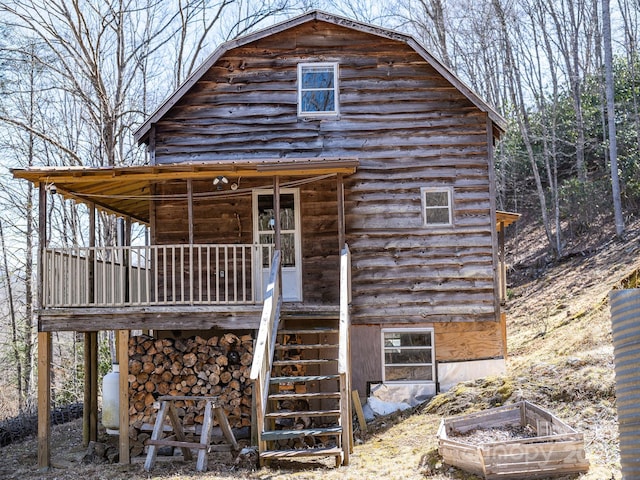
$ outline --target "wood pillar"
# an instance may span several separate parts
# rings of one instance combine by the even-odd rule
[[[98,378],[99,374],[98,369],[98,332],[89,332],[90,340],[90,387],[90,408],[89,421],[90,441],[97,441],[98,435]]]
[[[96,441],[98,434],[98,359],[97,332],[86,332],[84,335],[84,372],[85,376],[84,391],[83,430],[83,445],[88,445],[90,441]]]
[[[189,285],[192,286],[194,285],[194,269],[192,266],[194,265],[193,256],[194,232],[193,200],[193,183],[192,179],[187,179],[187,191],[188,205],[187,204],[188,219],[189,263],[188,271],[189,275]],[[195,299],[191,298],[191,302]]]
[[[38,335],[38,469],[49,469],[51,460],[50,443],[51,424],[50,420],[51,404],[50,389],[51,391],[51,359],[52,353],[50,332],[39,332]]]
[[[97,335],[93,332],[84,332],[84,397],[83,420],[83,445],[87,446],[89,442],[97,440],[97,378],[94,382],[94,364],[97,375]],[[90,248],[89,255],[88,273],[89,279],[89,289],[88,294],[90,303],[95,301],[95,253],[94,249],[96,241],[96,214],[95,203],[89,206],[90,211],[89,224],[89,244]]]
[[[156,184],[150,184],[150,192],[151,198],[149,204],[149,225],[147,230],[148,234],[148,238],[147,245],[157,245],[156,232],[156,193],[158,190]],[[156,278],[156,259],[151,259],[151,251],[149,251],[149,257],[146,261],[151,261],[151,269],[147,274],[149,294],[151,301],[158,301],[158,296]]]
[[[50,435],[51,425],[50,421],[51,407],[51,333],[38,331],[38,358],[37,362],[38,376],[38,469],[49,469],[51,460],[50,451]],[[39,235],[38,258],[38,282],[37,299],[38,307],[42,309],[44,296],[43,286],[44,272],[43,264],[44,260],[44,253],[47,242],[46,231],[47,189],[42,181],[39,185]]]
[[[275,225],[274,226],[274,243],[276,251],[281,249],[281,230],[280,207],[280,180],[279,176],[275,176],[273,186],[273,196],[274,218]]]
[[[89,293],[88,291],[89,299],[89,303],[92,304],[95,300],[95,261],[96,257],[95,253],[96,239],[96,208],[94,203],[91,203],[89,207],[90,210],[89,215],[89,245],[90,249],[89,254],[88,274],[89,278]]]
[[[126,464],[130,463],[129,428],[129,389],[128,376],[129,372],[128,365],[128,345],[130,332],[127,330],[117,330],[118,345],[117,354],[119,366],[119,459],[120,463]]]
[[[506,270],[505,247],[505,227],[504,222],[500,222],[498,228],[499,257],[499,261],[500,289],[500,298],[502,303],[506,302],[507,296],[507,287]]]
[[[188,226],[189,244],[192,245],[194,244],[194,227],[193,204],[193,183],[192,179],[187,179],[187,191],[188,203],[187,207],[188,217]]]
[[[38,270],[37,291],[37,300],[38,308],[42,309],[43,305],[44,292],[43,283],[45,274],[43,265],[44,259],[44,252],[47,244],[46,231],[46,227],[47,195],[47,191],[46,186],[42,181],[39,184],[39,228],[38,233],[39,237],[38,250],[38,262],[37,266]]]
[[[345,223],[344,200],[344,187],[343,174],[338,172],[337,177],[337,191],[338,225],[338,232],[339,252],[341,252],[345,245]]]
[[[126,305],[130,300],[130,293],[131,271],[130,267],[131,257],[130,250],[126,248],[123,248],[122,260],[122,264],[125,270],[123,298]],[[129,247],[131,244],[131,217],[127,217],[118,219],[120,233],[118,241],[119,246],[124,247]]]

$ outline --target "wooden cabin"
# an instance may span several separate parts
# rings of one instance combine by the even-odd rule
[[[506,331],[501,305],[505,295],[504,230],[518,215],[496,211],[493,150],[505,127],[505,120],[409,35],[315,11],[221,45],[135,132],[135,139],[149,151],[145,166],[90,168],[35,168],[13,171],[14,175],[40,185],[40,297],[39,324],[40,466],[48,465],[50,333],[64,330],[85,332],[87,342],[95,341],[95,331],[117,329],[120,342],[120,431],[129,431],[129,391],[127,347],[131,330],[144,330],[159,338],[196,334],[205,339],[223,332],[239,332],[253,337],[253,423],[263,461],[273,457],[335,455],[337,464],[348,462],[350,438],[350,392],[356,389],[362,398],[373,391],[388,399],[406,395],[423,399],[458,382],[505,371]],[[46,194],[54,185],[57,195],[90,205],[93,233],[97,209],[147,227],[148,242],[131,246],[129,228],[118,246],[96,246],[94,232],[85,247],[56,248],[46,240]],[[284,420],[303,415],[315,419],[296,433]],[[86,396],[90,412],[87,421],[95,421],[95,387],[88,386]],[[121,435],[121,461],[129,461],[129,439]],[[283,452],[276,449],[284,438],[299,441]],[[90,357],[87,362],[89,385],[96,383]],[[281,405],[305,403],[306,413]]]

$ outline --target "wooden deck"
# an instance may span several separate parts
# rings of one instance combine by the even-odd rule
[[[104,330],[135,330],[139,329],[168,330],[196,330],[219,329],[229,330],[258,329],[263,305],[228,305],[192,306],[185,305],[181,306],[157,306],[106,308],[93,307],[73,308],[54,308],[42,310],[39,317],[39,332],[69,331],[86,332]],[[337,310],[337,306],[297,303],[286,303],[286,312],[307,312]]]

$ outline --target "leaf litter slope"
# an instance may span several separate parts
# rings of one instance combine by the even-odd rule
[[[516,259],[511,274],[512,282],[508,307],[509,360],[507,375],[461,384],[432,400],[429,405],[373,422],[368,433],[359,436],[349,466],[334,469],[331,460],[313,460],[309,462],[273,462],[271,466],[255,470],[245,463],[236,464],[230,454],[212,454],[207,473],[195,473],[195,462],[161,461],[151,474],[144,472],[140,461],[129,465],[107,464],[82,464],[81,421],[76,421],[53,428],[53,463],[58,467],[49,472],[38,472],[35,467],[37,455],[35,438],[0,449],[0,478],[71,480],[78,478],[120,480],[155,479],[160,480],[198,478],[207,480],[230,479],[307,479],[311,480],[364,479],[474,479],[478,477],[442,464],[437,454],[436,432],[442,416],[460,414],[526,399],[547,408],[585,435],[586,448],[591,467],[587,474],[565,478],[588,480],[620,478],[615,402],[611,327],[607,295],[612,288],[618,287],[640,267],[640,221],[629,226],[626,240],[609,240],[591,245],[559,262],[545,261],[540,254],[534,261],[536,245],[541,243],[541,231],[531,228],[519,234],[520,250],[527,253],[528,259]]]

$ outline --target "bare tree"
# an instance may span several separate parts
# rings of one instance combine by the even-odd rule
[[[447,5],[441,0],[401,0],[398,4],[398,9],[395,16],[400,19],[402,28],[411,30],[416,33],[425,45],[433,51],[446,66],[453,67],[452,60],[449,53],[448,28],[446,13],[452,10],[451,4]]]
[[[585,130],[582,101],[582,89],[584,74],[592,66],[588,61],[593,49],[592,39],[593,35],[592,27],[597,24],[592,17],[597,14],[592,3],[569,0],[545,0],[544,5],[552,21],[551,24],[554,28],[554,40],[555,46],[564,62],[564,67],[573,101],[575,118],[576,138],[575,144],[577,177],[581,182],[585,182],[587,178],[587,171],[585,163]]]
[[[610,5],[609,0],[602,0],[603,30],[605,66],[605,85],[609,141],[610,173],[611,177],[616,233],[620,238],[624,232],[624,220],[622,214],[619,177],[618,173],[617,148],[615,117],[614,92],[613,63],[611,32]]]

